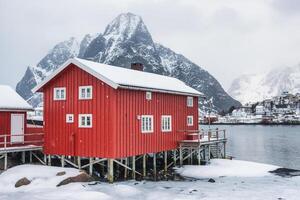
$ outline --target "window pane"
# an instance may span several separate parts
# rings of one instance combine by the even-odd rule
[[[65,92],[62,88],[61,90],[61,99],[64,99],[65,97]]]
[[[81,90],[81,97],[84,98],[85,98],[85,89],[83,87]]]
[[[91,90],[92,89],[88,88],[86,90],[86,97],[89,98],[91,97]]]
[[[56,91],[56,99],[59,99],[60,95],[60,91],[58,89],[54,91]]]
[[[91,120],[90,116],[87,116],[86,119],[86,125],[89,126],[91,125]]]
[[[85,117],[83,115],[81,118],[81,125],[84,126],[85,124]]]

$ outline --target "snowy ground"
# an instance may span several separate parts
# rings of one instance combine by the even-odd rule
[[[21,200],[35,200],[39,199],[46,200],[72,200],[87,199],[91,200],[95,199],[99,200],[104,199],[120,199],[124,200],[129,199],[157,200],[172,199],[228,199],[232,200],[237,199],[300,199],[300,177],[283,178],[267,172],[279,168],[275,166],[235,160],[221,160],[217,159],[211,161],[210,166],[187,166],[176,170],[184,176],[196,178],[199,180],[153,182],[145,181],[140,182],[134,181],[121,182],[112,184],[102,183],[94,185],[75,183],[57,188],[56,184],[67,177],[73,176],[79,173],[77,169],[42,166],[28,165],[24,165],[12,168],[0,175],[0,200],[6,200],[16,199]],[[14,183],[22,177],[26,177],[32,181],[31,185],[14,188]],[[62,170],[68,173],[60,177],[54,175]],[[212,183],[208,182],[208,178],[214,178],[216,182]]]

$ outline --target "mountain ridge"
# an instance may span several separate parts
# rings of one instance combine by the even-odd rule
[[[136,62],[143,63],[145,71],[174,77],[179,79],[195,89],[205,94],[208,98],[213,99],[215,108],[220,111],[229,109],[232,106],[239,106],[240,104],[228,95],[217,80],[205,70],[185,57],[158,43],[154,42],[151,35],[141,17],[130,13],[124,13],[115,18],[112,22],[108,24],[104,32],[92,35],[87,33],[81,41],[71,38],[56,45],[36,66],[28,67],[26,73],[17,86],[17,92],[26,99],[30,98],[29,102],[35,106],[41,101],[41,96],[36,94],[33,95],[30,90],[33,87],[46,76],[51,73],[67,60],[73,57],[77,57],[93,61],[112,65],[116,66],[129,68],[131,63]]]

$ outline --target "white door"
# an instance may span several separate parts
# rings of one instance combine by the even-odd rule
[[[23,143],[24,141],[24,114],[11,114],[11,143]]]

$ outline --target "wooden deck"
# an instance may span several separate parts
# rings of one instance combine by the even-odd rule
[[[189,164],[193,164],[191,163],[195,157],[199,165],[203,161],[207,162],[212,158],[226,158],[226,144],[227,140],[226,135],[226,131],[217,129],[210,129],[206,131],[202,130],[190,130],[186,131],[187,139],[178,142],[179,147],[180,159],[180,165],[182,166],[185,160],[190,159]]]

